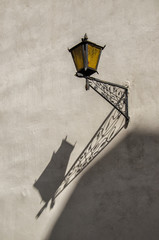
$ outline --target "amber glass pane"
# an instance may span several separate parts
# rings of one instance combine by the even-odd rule
[[[82,50],[82,46],[79,46],[72,50],[72,53],[74,60],[77,70],[78,71],[84,67],[83,59]]]
[[[89,44],[88,45],[88,67],[95,69],[97,68],[97,65],[100,54],[101,49],[98,48]]]

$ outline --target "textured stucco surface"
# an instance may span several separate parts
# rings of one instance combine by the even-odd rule
[[[0,179],[1,183],[0,192],[0,239],[9,240],[33,240],[47,239],[62,240],[83,239],[87,240],[104,239],[128,239],[132,240],[145,239],[159,240],[158,220],[159,184],[158,164],[159,104],[158,92],[159,86],[159,0],[117,0],[86,1],[82,0],[0,0],[0,127]],[[115,82],[119,84],[129,83],[129,112],[131,119],[130,124],[127,130],[123,130],[89,167],[84,176],[78,178],[57,198],[53,210],[48,206],[37,220],[35,217],[42,205],[40,193],[33,187],[35,180],[39,178],[52,159],[63,159],[65,154],[60,155],[58,150],[66,136],[72,147],[67,155],[68,164],[63,164],[63,170],[68,169],[78,156],[111,109],[109,105],[92,91],[85,92],[83,79],[74,78],[75,69],[70,55],[67,49],[80,41],[86,31],[90,40],[102,45],[108,44],[102,54],[98,70],[100,79]],[[43,193],[43,199],[48,197],[46,185]],[[58,175],[55,170],[55,179]]]

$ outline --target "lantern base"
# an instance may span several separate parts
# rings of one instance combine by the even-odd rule
[[[77,76],[82,74],[84,78],[86,75],[86,77],[91,75],[97,72],[96,70],[89,68],[88,68],[85,70],[84,68],[80,70],[76,73],[76,77]]]

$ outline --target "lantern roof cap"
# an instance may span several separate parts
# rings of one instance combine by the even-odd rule
[[[70,49],[67,50],[71,51],[77,47],[84,44],[89,44],[93,45],[98,48],[101,48],[103,50],[106,46],[107,45],[101,46],[96,44],[92,42],[88,41],[88,37],[86,33],[85,32],[84,38],[81,39],[82,41]]]

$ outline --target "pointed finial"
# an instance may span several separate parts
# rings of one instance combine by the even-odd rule
[[[87,33],[86,32],[83,39],[82,37],[82,41],[87,41],[88,39]]]
[[[84,39],[84,40],[88,40],[87,32],[86,34],[85,32]]]

